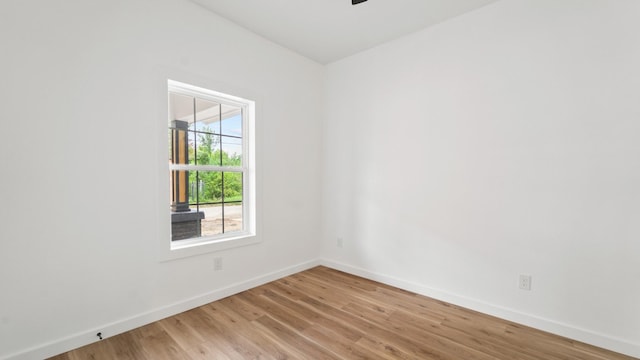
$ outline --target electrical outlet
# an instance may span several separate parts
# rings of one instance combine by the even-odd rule
[[[342,237],[338,237],[337,239],[337,243],[336,244],[338,248],[343,248],[343,239]]]
[[[531,275],[529,275],[521,274],[519,277],[519,289],[524,290],[530,291],[531,289],[531,283],[532,279]]]
[[[221,257],[217,257],[215,258],[214,259],[214,271],[219,271],[223,269],[223,260]]]

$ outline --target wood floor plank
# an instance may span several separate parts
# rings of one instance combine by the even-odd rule
[[[308,297],[310,297],[331,305],[337,305],[341,306],[349,302],[347,298],[346,298],[338,291],[334,287],[330,287],[323,283],[316,280],[315,278],[306,276],[304,273],[300,273],[291,276],[291,285],[297,289],[308,294]]]
[[[364,335],[358,329],[353,327],[348,324],[341,321],[338,321],[325,312],[309,304],[314,300],[308,297],[297,297],[296,308],[305,308],[299,312],[307,311],[314,313],[313,320],[314,325],[319,325],[331,330],[335,335],[353,342],[357,341]],[[272,290],[276,293],[280,292],[280,287],[276,287]]]
[[[207,312],[212,315],[213,319],[224,327],[229,334],[233,334],[241,337],[245,340],[251,342],[256,349],[256,353],[264,357],[272,357],[278,359],[285,359],[289,357],[291,352],[289,348],[280,343],[272,341],[272,339],[263,332],[259,332],[255,331],[255,320],[250,321],[245,319],[240,315],[222,303],[216,302],[204,307]]]
[[[196,347],[205,342],[205,340],[201,334],[195,329],[190,326],[178,317],[170,317],[157,322],[172,338],[182,349],[188,349]]]
[[[193,347],[186,351],[186,353],[190,359],[197,360],[206,360],[210,359],[223,360],[240,360],[244,359],[244,357],[232,349],[228,348],[224,349],[221,347],[209,341],[206,341]]]
[[[123,360],[134,360],[147,359],[143,347],[143,343],[137,340],[134,332],[127,332],[110,338],[108,344],[112,350],[115,356],[115,358]]]
[[[131,333],[133,336],[135,342],[139,344],[144,354],[144,359],[165,360],[189,360],[185,353],[185,352],[173,338],[156,322],[142,327],[132,331]],[[114,346],[114,342],[110,341],[108,343]]]
[[[254,320],[264,315],[265,315],[265,311],[257,306],[240,298],[240,297],[233,296],[219,300],[219,302],[225,305],[248,320]]]
[[[96,360],[104,358],[103,354],[114,353],[114,349],[110,341],[109,343],[103,341],[99,341],[91,346],[81,348],[68,354],[68,360]]]
[[[323,360],[340,359],[340,357],[334,354],[325,346],[323,346],[311,341],[306,337],[297,332],[291,328],[281,323],[267,315],[255,320],[277,337],[274,340],[289,344],[294,344],[295,348],[302,353],[304,358]]]
[[[327,327],[319,325],[315,325],[310,328],[304,330],[304,335],[316,342],[325,346],[331,351],[344,359],[362,360],[367,359],[374,359],[381,358],[380,354],[372,351],[365,347],[361,346],[358,342],[361,338],[361,336],[355,339],[344,337]]]
[[[316,267],[142,327],[51,358],[55,360],[115,359],[133,360],[180,359],[184,360],[205,359],[237,360],[252,359],[354,359],[507,360],[633,360],[634,358],[547,333],[383,284],[325,267]]]
[[[207,316],[212,325],[218,329],[219,333],[213,340],[219,341],[223,341],[231,345],[234,351],[240,354],[245,358],[258,359],[268,359],[275,358],[275,355],[267,349],[261,348],[261,337],[257,334],[253,334],[245,322],[241,322],[234,318],[228,317],[219,312],[220,304],[213,303],[204,306],[200,308]]]
[[[266,313],[271,317],[293,328],[298,331],[301,331],[310,326],[311,326],[311,322],[303,317],[304,316],[285,306],[274,301],[267,296],[264,295],[262,288],[258,288],[247,291],[239,295],[244,299],[252,303],[265,309]]]

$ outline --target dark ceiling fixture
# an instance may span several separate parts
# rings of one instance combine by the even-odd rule
[[[352,0],[352,5],[360,4],[361,3],[366,1],[368,0]]]

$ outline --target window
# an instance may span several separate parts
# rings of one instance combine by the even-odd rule
[[[253,136],[253,102],[186,84],[168,80],[169,110],[168,139],[169,178],[170,184],[171,239],[172,249],[203,244],[207,244],[254,235],[255,224],[253,166]]]

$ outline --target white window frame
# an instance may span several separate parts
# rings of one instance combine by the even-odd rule
[[[208,252],[218,251],[251,244],[258,242],[256,235],[256,210],[255,153],[255,102],[250,100],[168,79],[166,95],[172,92],[195,97],[227,105],[238,107],[242,109],[242,144],[243,148],[241,169],[243,176],[243,199],[242,203],[243,225],[243,230],[209,236],[205,236],[188,239],[171,241],[171,231],[169,231],[167,252],[163,252],[163,258],[170,259],[196,255]],[[169,164],[166,175],[172,170],[238,172],[238,167],[207,165],[187,165]],[[169,145],[165,139],[164,155],[169,151]],[[168,215],[169,214],[168,201],[164,204]],[[169,215],[169,222],[168,227],[171,227]]]

